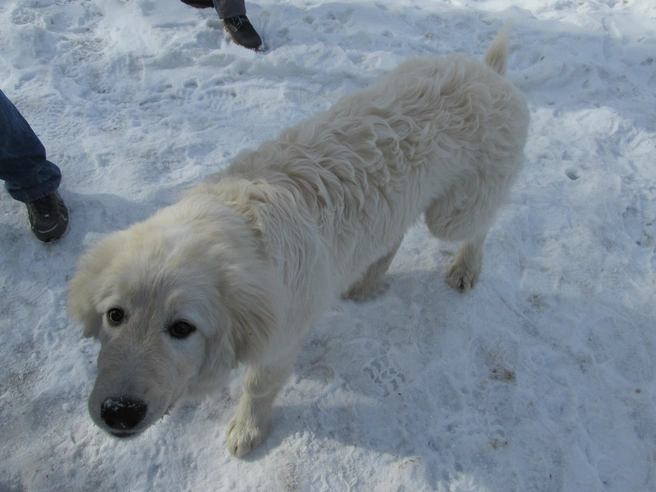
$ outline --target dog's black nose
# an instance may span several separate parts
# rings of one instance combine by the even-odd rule
[[[127,397],[122,397],[118,398],[108,398],[102,403],[100,415],[102,419],[110,428],[121,431],[129,431],[138,425],[144,418],[147,412],[147,404],[140,400]]]

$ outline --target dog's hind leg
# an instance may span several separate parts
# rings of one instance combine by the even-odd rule
[[[460,189],[458,195],[468,197],[463,200],[454,200],[454,194],[448,194],[434,201],[425,211],[425,221],[432,234],[441,240],[450,241],[464,241],[455,256],[447,272],[447,283],[453,288],[461,292],[467,292],[476,284],[479,278],[483,260],[483,245],[487,232],[493,221],[501,201],[488,189],[479,190],[475,187],[463,194]]]
[[[401,244],[401,239],[395,245],[390,252],[368,267],[362,278],[353,284],[346,292],[342,294],[342,299],[362,300],[377,293],[385,290],[387,286],[382,283],[382,277],[389,267],[392,262],[395,255]]]
[[[449,286],[461,292],[468,292],[478,281],[482,265],[483,257],[482,248],[486,235],[485,233],[472,240],[464,242],[457,252],[447,272],[447,282]]]
[[[253,366],[248,368],[245,378],[243,387],[244,391],[240,399],[237,412],[227,427],[226,444],[230,453],[238,457],[247,454],[265,438],[269,430],[273,401],[290,374],[294,365],[290,364]]]

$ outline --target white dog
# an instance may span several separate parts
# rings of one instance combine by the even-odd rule
[[[264,142],[257,150],[239,154],[227,170],[187,192],[180,201],[141,223],[106,237],[83,257],[70,287],[70,311],[88,335],[101,341],[97,379],[88,403],[91,417],[98,426],[119,438],[137,435],[154,423],[181,397],[203,394],[221,385],[238,362],[249,365],[239,406],[227,430],[227,449],[238,457],[248,452],[267,435],[273,400],[292,370],[294,358],[327,305],[341,294],[358,299],[376,291],[407,229],[424,213],[427,226],[438,239],[464,241],[447,273],[448,284],[462,292],[472,288],[480,275],[484,237],[523,165],[529,115],[524,97],[506,78],[508,30],[502,30],[485,55],[485,64],[466,56],[434,56],[406,61],[376,85],[339,100],[331,109],[284,131],[277,140]]]

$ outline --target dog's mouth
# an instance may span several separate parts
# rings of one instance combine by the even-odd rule
[[[139,434],[139,432],[131,431],[112,431],[109,433],[113,436],[121,439],[134,437]]]

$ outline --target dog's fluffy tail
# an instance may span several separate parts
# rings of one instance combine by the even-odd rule
[[[506,22],[502,27],[487,51],[484,58],[485,63],[499,74],[505,76],[507,71],[508,55],[508,47],[509,37],[512,30],[512,26]]]

